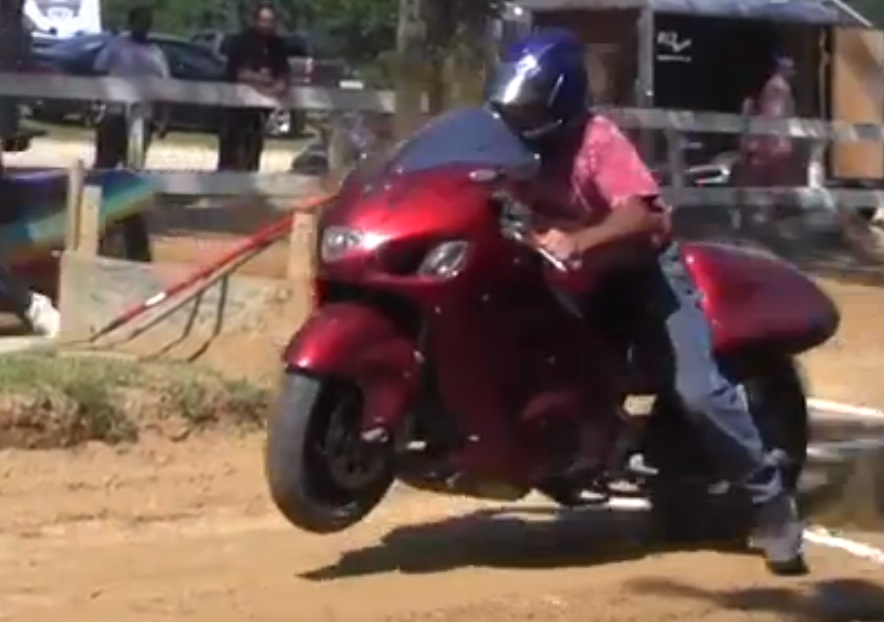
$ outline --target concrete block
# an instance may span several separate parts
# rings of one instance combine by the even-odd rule
[[[166,264],[130,262],[100,257],[86,257],[73,253],[65,253],[62,258],[61,298],[62,332],[68,338],[82,338],[87,337],[117,317],[127,309],[163,291],[195,270],[194,264]],[[170,315],[156,330],[167,334],[178,333],[187,330],[197,332],[228,330],[248,330],[251,325],[259,326],[262,314],[266,315],[267,308],[292,296],[292,285],[286,281],[233,274],[215,283],[201,295]],[[294,295],[307,295],[297,291]]]

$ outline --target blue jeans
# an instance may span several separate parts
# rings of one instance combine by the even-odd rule
[[[783,489],[779,468],[770,458],[766,451],[759,431],[750,413],[744,390],[724,376],[714,356],[711,326],[700,304],[700,293],[676,243],[672,243],[656,257],[657,265],[641,271],[631,293],[654,325],[655,333],[662,337],[662,346],[668,353],[673,387],[689,419],[725,478],[744,487],[753,503],[761,504],[781,494]]]

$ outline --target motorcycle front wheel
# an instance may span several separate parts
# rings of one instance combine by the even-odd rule
[[[389,446],[364,443],[360,435],[363,410],[361,393],[356,386],[341,380],[318,378],[290,369],[283,378],[278,410],[268,423],[268,434],[265,455],[265,473],[271,496],[276,506],[292,525],[310,532],[324,534],[341,531],[360,521],[381,502],[394,481],[392,453]]]

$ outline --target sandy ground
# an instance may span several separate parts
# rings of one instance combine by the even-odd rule
[[[397,490],[369,520],[342,535],[323,537],[303,535],[287,527],[268,506],[261,478],[259,437],[236,439],[207,437],[179,445],[140,445],[122,452],[94,446],[74,453],[0,453],[0,620],[122,622],[139,620],[260,621],[379,620],[557,621],[712,620],[880,620],[884,614],[884,574],[879,566],[854,560],[841,552],[812,548],[815,574],[804,580],[772,580],[754,558],[710,552],[651,552],[643,543],[643,514],[586,512],[557,517],[549,506],[535,501],[506,508]]]
[[[773,580],[752,557],[706,551],[652,551],[646,540],[644,514],[588,511],[563,516],[538,499],[509,507],[397,489],[371,518],[342,535],[318,537],[290,529],[269,505],[263,481],[260,436],[227,437],[209,435],[178,444],[149,440],[121,450],[95,445],[72,452],[0,452],[0,621],[30,622],[229,621],[458,621],[633,622],[639,620],[729,621],[820,620],[843,622],[884,620],[884,574],[880,565],[855,559],[843,552],[811,547],[814,575],[803,580]],[[878,326],[884,295],[879,289],[824,282],[842,306],[844,325],[837,340],[805,360],[816,395],[884,405],[880,376],[884,332]],[[278,372],[274,349],[267,341],[232,335],[212,346],[206,356],[216,368],[265,376]],[[286,250],[279,246],[250,269],[253,273],[281,275]],[[192,242],[167,239],[157,246],[160,259],[185,259]],[[274,317],[267,329],[281,341],[294,327]]]
[[[838,304],[842,315],[842,323],[836,336],[828,343],[805,357],[804,361],[814,396],[869,405],[884,409],[884,385],[881,381],[881,371],[884,367],[884,294],[884,289],[872,286],[839,282],[824,278],[821,283]]]
[[[365,522],[337,536],[310,536],[291,529],[272,509],[266,495],[261,464],[262,437],[208,435],[177,444],[150,439],[122,450],[97,445],[70,452],[0,452],[0,622],[118,622],[171,620],[205,622],[461,621],[466,622],[632,622],[649,620],[725,622],[815,620],[850,622],[884,620],[884,573],[881,566],[839,552],[811,546],[812,576],[797,581],[769,578],[756,558],[708,551],[655,551],[648,546],[643,513],[592,511],[561,515],[539,499],[511,506],[432,496],[400,488]],[[823,280],[842,308],[843,326],[835,341],[804,358],[814,396],[884,406],[884,331],[880,327],[884,290]],[[215,341],[203,359],[223,371],[259,378],[276,377],[278,347],[296,326],[280,310],[262,335],[229,335]],[[278,245],[248,269],[253,274],[283,276],[287,249]],[[156,247],[159,260],[180,261],[193,257],[194,241],[165,238]]]

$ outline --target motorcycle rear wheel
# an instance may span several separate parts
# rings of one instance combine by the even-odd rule
[[[343,381],[314,377],[290,369],[284,376],[278,410],[268,423],[268,434],[265,455],[265,473],[271,496],[276,506],[291,524],[306,531],[321,534],[339,532],[360,521],[380,503],[394,481],[392,451],[388,446],[367,444],[361,439],[362,397],[358,388]]]
[[[752,524],[751,506],[744,492],[732,486],[725,494],[710,494],[715,466],[671,399],[658,398],[647,434],[646,458],[661,472],[651,484],[649,492],[655,529],[664,540],[680,542],[712,541],[739,547],[745,547]],[[751,411],[767,449],[779,453],[785,487],[794,493],[806,462],[809,436],[809,419],[803,383],[794,361],[787,359],[756,361],[742,378]]]

